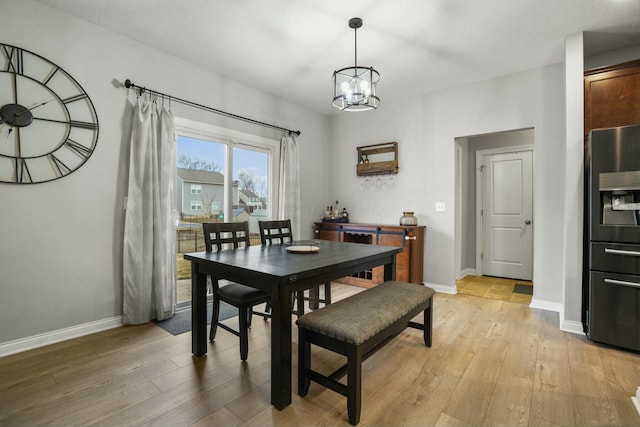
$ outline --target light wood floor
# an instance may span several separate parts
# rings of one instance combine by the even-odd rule
[[[465,295],[435,295],[433,348],[424,347],[420,330],[407,329],[363,364],[363,409],[360,426],[504,426],[640,425],[640,418],[630,399],[640,382],[640,355],[589,343],[584,337],[559,331],[557,314],[528,308],[526,305]],[[248,363],[239,361],[238,338],[222,330],[206,357],[192,358],[190,333],[173,336],[152,323],[140,326],[127,326],[14,355],[0,359],[0,426],[75,425],[136,426],[292,426],[296,425],[327,426],[348,425],[345,398],[312,382],[308,396],[300,399],[294,391],[292,404],[280,412],[269,405],[270,374],[269,323],[256,318],[250,334],[250,351]],[[314,347],[313,359],[316,369],[334,369],[341,363],[340,357]],[[341,298],[361,289],[339,284],[333,287],[335,298]]]

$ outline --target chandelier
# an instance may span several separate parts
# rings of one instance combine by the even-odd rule
[[[354,29],[355,51],[355,60],[354,66],[340,69],[333,72],[334,90],[333,106],[341,110],[352,111],[363,111],[377,108],[380,102],[380,98],[376,96],[376,86],[380,76],[378,72],[372,67],[366,67],[358,66],[357,59],[357,29],[362,27],[362,19],[358,18],[351,18],[349,21],[349,27]]]

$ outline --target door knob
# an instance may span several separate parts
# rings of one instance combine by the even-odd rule
[[[527,219],[526,221],[525,219],[525,224],[528,225],[532,224],[531,223],[531,220]]]

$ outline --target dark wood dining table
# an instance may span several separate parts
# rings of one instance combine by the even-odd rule
[[[314,243],[320,251],[309,253],[299,253],[289,252],[286,245],[253,246],[233,251],[187,253],[185,259],[191,261],[192,293],[192,352],[194,356],[204,356],[207,351],[207,276],[244,284],[264,291],[272,295],[271,328],[271,404],[281,410],[291,403],[292,377],[292,292],[311,288],[316,285],[383,265],[384,269],[384,280],[395,280],[395,257],[402,248],[353,243],[318,240]]]

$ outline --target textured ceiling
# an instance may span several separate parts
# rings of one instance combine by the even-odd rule
[[[640,41],[640,1],[634,0],[282,0],[37,0],[46,4],[203,67],[325,114],[338,112],[330,106],[333,92],[331,76],[334,70],[353,65],[354,55],[354,34],[347,24],[351,17],[361,17],[365,23],[358,33],[358,64],[373,66],[382,74],[377,93],[383,102],[457,86],[563,61],[565,36],[588,30],[594,52]]]

